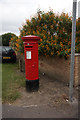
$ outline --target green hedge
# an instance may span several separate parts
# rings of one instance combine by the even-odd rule
[[[15,49],[20,52],[23,53],[24,51],[23,42],[21,38],[23,36],[29,35],[33,35],[40,36],[41,38],[39,42],[39,55],[48,56],[57,56],[55,55],[62,57],[60,56],[64,56],[66,58],[68,57],[71,51],[71,41],[72,25],[72,17],[65,13],[61,13],[60,15],[53,13],[53,11],[50,11],[46,13],[42,11],[39,10],[37,13],[38,14],[30,19],[32,20],[27,19],[24,25],[20,28],[19,27],[20,33],[19,38],[16,40],[15,38],[15,47],[16,45]],[[80,17],[77,21],[77,25],[76,40],[76,45],[75,49],[78,54],[80,51],[80,29],[79,31],[80,23]],[[11,40],[11,44],[12,46],[12,42]]]

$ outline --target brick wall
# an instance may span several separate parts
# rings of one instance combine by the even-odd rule
[[[68,60],[66,60],[63,58],[56,57],[50,58],[40,57],[39,60],[39,67],[40,71],[45,73],[49,78],[53,79],[54,82],[55,80],[60,82],[64,82],[65,84],[69,84],[70,69],[70,58],[69,56]]]
[[[75,86],[80,85],[80,54],[75,54],[75,77],[74,75],[75,81]]]
[[[70,55],[69,57],[66,61],[64,58],[60,58],[56,56],[57,57],[52,57],[54,58],[50,57],[49,58],[43,57],[39,57],[39,68],[40,72],[44,73],[50,78],[54,81],[57,80],[55,81],[61,82],[67,84],[69,84],[70,76]],[[76,86],[80,85],[80,54],[75,54],[75,66],[74,81],[74,85]],[[18,56],[19,64],[20,71],[26,72],[25,71],[25,63],[24,65],[25,61],[24,56],[21,56],[20,54],[16,55]]]
[[[65,83],[65,84],[69,84],[70,76],[70,55],[69,57],[66,61],[64,58],[55,57],[51,58],[40,57],[39,60],[39,67],[40,71],[46,74],[49,78],[53,79],[53,81],[57,80],[57,81]],[[79,54],[75,54],[75,67],[74,82],[75,87],[76,86],[80,84],[80,71],[79,73],[80,69],[80,55]]]

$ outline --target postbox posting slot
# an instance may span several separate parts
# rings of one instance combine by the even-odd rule
[[[34,46],[25,46],[25,48],[32,48]]]

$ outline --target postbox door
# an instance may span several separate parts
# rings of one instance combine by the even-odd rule
[[[28,79],[28,80],[35,80],[38,79],[38,58],[37,58],[37,54],[34,51],[33,49],[26,49],[25,58],[26,58],[26,79]],[[36,56],[35,55],[36,54]],[[36,58],[35,58],[36,57]]]

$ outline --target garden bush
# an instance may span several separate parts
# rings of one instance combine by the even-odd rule
[[[5,46],[9,46],[9,41],[10,41],[12,37],[16,37],[17,40],[17,36],[15,34],[11,33],[4,33],[6,34],[2,34],[0,37],[0,41],[3,43],[1,45]]]
[[[24,53],[24,51],[23,42],[21,38],[24,36],[29,35],[33,35],[40,36],[41,38],[39,42],[38,49],[39,47],[39,55],[48,56],[46,57],[51,56],[61,56],[59,57],[65,56],[63,57],[67,58],[71,52],[71,41],[72,25],[72,17],[70,16],[66,13],[64,13],[64,12],[59,15],[59,14],[52,13],[54,12],[51,9],[50,11],[45,13],[46,12],[38,10],[37,14],[29,20],[30,19],[27,19],[24,25],[23,24],[21,28],[19,28],[20,32],[20,34],[18,38],[19,39],[11,38],[10,44],[12,47],[13,45],[15,49],[22,54]],[[80,18],[76,21],[77,25],[76,40],[76,45],[75,50],[77,53],[80,52],[80,29],[79,31],[80,25]]]

